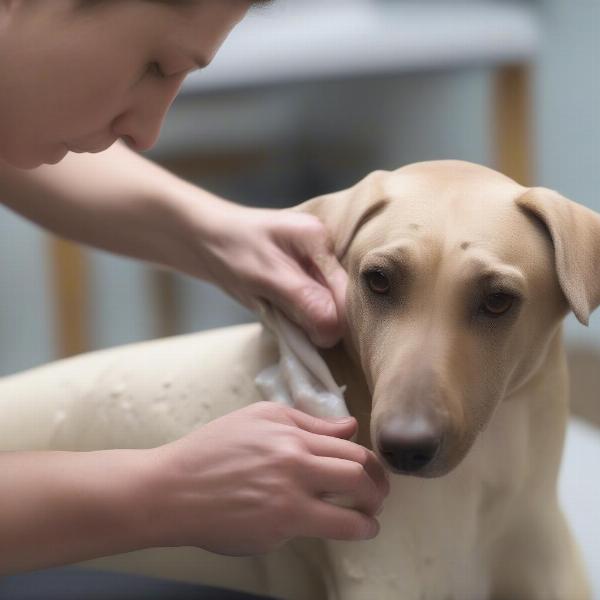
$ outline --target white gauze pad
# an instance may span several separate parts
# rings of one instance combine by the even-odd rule
[[[280,355],[279,363],[273,365],[264,370],[256,377],[255,382],[265,399],[286,405],[320,418],[339,418],[350,416],[344,398],[344,389],[337,385],[327,365],[303,331],[277,310],[261,303],[259,312],[264,325],[277,338]]]

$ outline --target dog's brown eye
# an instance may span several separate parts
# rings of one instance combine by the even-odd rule
[[[509,311],[512,307],[515,300],[514,296],[503,293],[494,293],[486,296],[481,308],[483,312],[489,316],[496,317],[501,316]]]
[[[366,281],[369,287],[374,293],[379,294],[387,294],[390,289],[390,283],[386,275],[382,271],[378,270],[373,270],[367,272],[365,276]]]

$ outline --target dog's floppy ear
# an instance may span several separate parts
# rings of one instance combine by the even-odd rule
[[[531,188],[517,199],[517,204],[541,221],[550,233],[554,248],[556,270],[561,288],[572,310],[580,322],[587,325],[590,313],[600,305],[600,215],[585,207],[569,200],[556,192],[545,188]]]
[[[338,259],[343,258],[356,234],[364,224],[385,208],[389,201],[385,196],[383,188],[383,178],[389,173],[385,171],[374,171],[352,188],[342,191],[317,197],[300,204],[294,209],[315,215],[325,224],[333,241],[335,253]]]

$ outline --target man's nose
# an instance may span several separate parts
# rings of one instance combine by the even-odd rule
[[[125,139],[127,143],[137,151],[146,151],[153,147],[157,141],[167,112],[174,100],[181,86],[184,77],[160,82],[160,87],[139,95],[134,104],[117,118],[112,125],[112,131],[119,137]]]
[[[396,472],[408,474],[416,474],[430,464],[437,454],[442,442],[441,428],[434,418],[429,418],[419,414],[408,416],[396,415],[385,421],[378,430],[378,447],[381,454],[390,467]]]

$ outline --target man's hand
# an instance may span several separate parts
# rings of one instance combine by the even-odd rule
[[[151,490],[145,497],[151,498],[152,512],[149,516],[155,538],[148,545],[198,546],[213,552],[231,555],[247,555],[268,552],[289,539],[302,536],[347,540],[371,539],[379,530],[375,517],[390,489],[385,472],[372,452],[347,440],[355,432],[356,422],[351,418],[343,422],[324,421],[292,409],[271,403],[258,403],[211,422],[177,441],[150,451],[154,454]],[[325,500],[332,495],[339,495],[350,501],[353,508],[339,506]]]
[[[202,247],[202,260],[209,279],[250,308],[255,308],[257,300],[266,300],[280,309],[307,332],[314,344],[324,347],[333,346],[342,337],[347,275],[335,257],[325,226],[315,217],[308,214],[283,210],[253,209],[223,202],[208,208],[214,213],[205,218],[198,240]]]
[[[324,226],[315,216],[286,210],[252,209],[228,202],[174,176],[120,144],[99,155],[71,155],[59,164],[25,172],[0,166],[0,197],[7,206],[63,237],[125,255],[150,261],[215,283],[250,308],[256,308],[256,300],[267,300],[280,309],[307,332],[315,344],[322,346],[333,346],[342,335],[347,276],[334,255]]]

